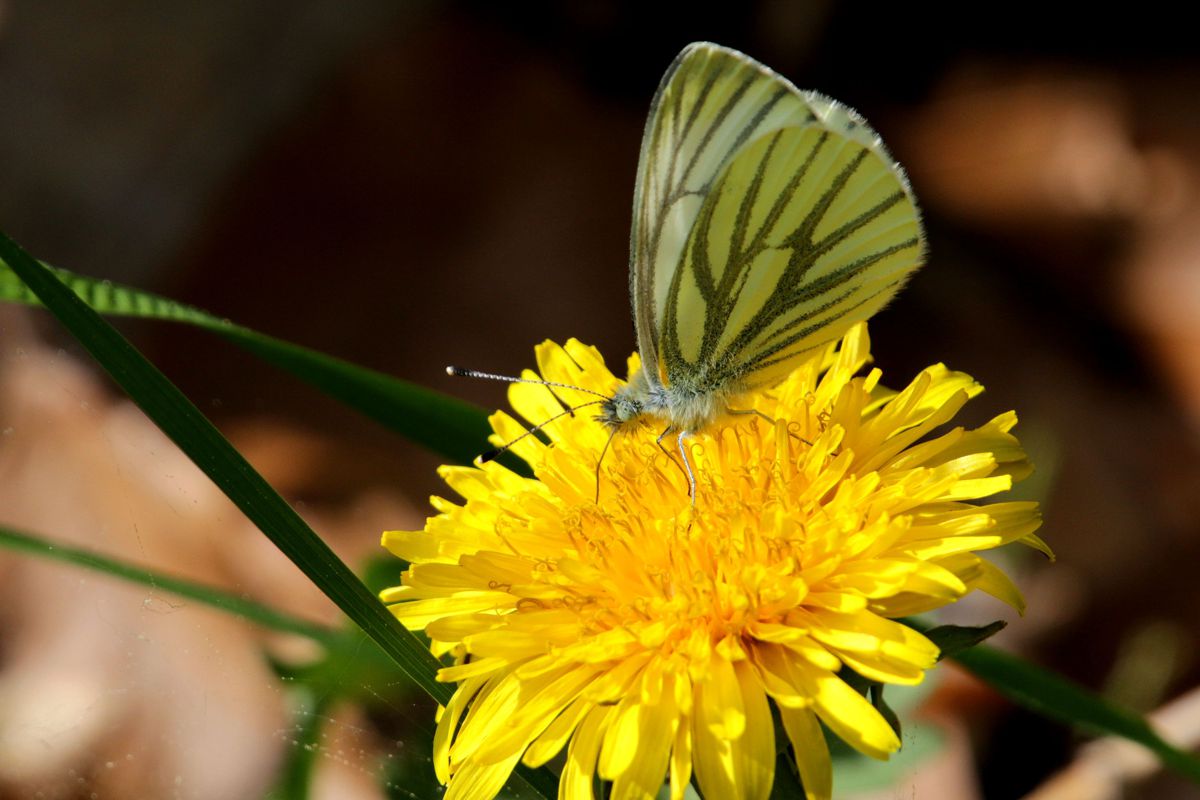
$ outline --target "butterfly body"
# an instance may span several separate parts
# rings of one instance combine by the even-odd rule
[[[875,133],[856,112],[817,93],[801,91],[773,71],[737,51],[701,41],[684,48],[664,76],[654,98],[644,134],[635,191],[630,263],[631,297],[641,365],[615,394],[600,403],[599,420],[616,432],[646,417],[683,437],[703,430],[728,411],[730,399],[778,382],[816,350],[840,338],[851,325],[872,315],[886,304],[924,258],[924,240],[919,217],[906,177]]]
[[[620,430],[630,423],[647,418],[665,423],[668,430],[692,432],[704,429],[726,410],[728,397],[736,393],[717,388],[692,388],[663,385],[640,368],[633,374],[628,382],[600,405],[599,421],[613,430]]]

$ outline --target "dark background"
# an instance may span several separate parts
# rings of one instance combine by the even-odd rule
[[[107,2],[0,2],[0,226],[41,259],[77,272],[136,284],[254,328],[496,408],[504,390],[445,377],[448,362],[512,374],[531,363],[534,343],[573,336],[595,344],[616,364],[633,348],[626,279],[630,201],[644,115],[662,71],[684,43],[705,38],[742,49],[803,86],[827,93],[863,112],[907,168],[926,217],[932,258],[903,294],[871,324],[877,364],[894,386],[936,360],[973,374],[989,388],[965,413],[976,424],[1012,407],[1039,472],[1022,491],[1045,502],[1045,537],[1060,556],[1053,567],[1028,560],[1013,565],[1032,607],[1010,644],[1092,687],[1146,712],[1197,683],[1196,621],[1200,616],[1195,570],[1200,554],[1200,104],[1195,31],[1164,4],[1144,3],[1117,13],[1018,3],[935,11],[906,4],[792,3],[699,4],[419,2]],[[221,425],[238,430],[263,425],[324,441],[328,458],[292,484],[290,498],[303,502],[350,502],[366,490],[396,493],[418,504],[438,487],[433,458],[204,333],[159,324],[122,322],[123,329]],[[1022,713],[993,711],[976,729],[978,770],[986,798],[1020,797],[1070,756],[1071,734]],[[1186,797],[1188,790],[1166,781],[1139,788],[1145,797]],[[41,335],[75,353],[51,322],[37,316]]]

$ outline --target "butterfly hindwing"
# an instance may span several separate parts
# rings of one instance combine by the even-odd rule
[[[852,323],[867,318],[886,303],[920,261],[920,232],[915,210],[892,170],[869,148],[816,126],[784,128],[759,138],[738,154],[706,197],[666,296],[660,331],[660,355],[671,383],[693,388],[738,386],[746,389],[776,381],[816,347],[838,339]]]
[[[920,262],[923,248],[918,214],[902,172],[884,150],[877,135],[852,111],[815,93],[802,93],[778,75],[735,51],[703,43],[689,46],[669,69],[655,98],[644,139],[636,193],[631,248],[631,289],[640,351],[660,382],[704,393],[770,384],[783,376],[812,348],[831,340],[884,305]]]

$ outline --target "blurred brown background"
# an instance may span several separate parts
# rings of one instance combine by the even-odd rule
[[[494,407],[504,402],[501,387],[450,381],[442,370],[449,362],[512,373],[531,363],[533,343],[575,336],[598,345],[617,364],[634,346],[625,287],[630,199],[645,109],[662,72],[683,44],[702,37],[740,48],[794,80],[859,108],[909,171],[928,223],[932,260],[872,326],[877,363],[894,385],[939,359],[978,377],[989,390],[966,411],[973,424],[1013,407],[1039,472],[1019,493],[1043,500],[1055,566],[1016,554],[1010,566],[1029,594],[1030,614],[1007,631],[1008,645],[1144,713],[1199,684],[1200,540],[1200,66],[1190,25],[1163,4],[1073,14],[1024,3],[953,13],[838,3],[755,2],[713,11],[695,4],[415,2],[309,0],[230,3],[0,0],[0,226],[41,259],[84,274],[132,283],[272,334]],[[226,617],[90,575],[0,554],[0,797],[260,797],[290,741],[284,696],[258,653],[278,645]],[[0,308],[0,522],[212,582],[321,619],[335,616],[188,464],[116,399],[79,350],[44,315]],[[419,526],[438,460],[210,336],[175,326],[123,322],[120,327],[199,404],[351,560],[373,554],[381,528]],[[946,771],[912,778],[895,796],[1023,797],[1074,758],[1077,741],[1062,728],[1006,706],[967,682],[948,681],[933,709],[955,735]],[[371,780],[389,746],[377,727],[350,721],[331,728],[357,738],[358,759],[325,758],[329,797],[381,796]],[[1200,797],[1196,789],[1162,776],[1059,797]],[[961,613],[976,622],[1005,613],[985,600]],[[1196,737],[1200,713],[1180,723]]]

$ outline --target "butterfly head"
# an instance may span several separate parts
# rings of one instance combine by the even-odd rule
[[[596,419],[610,429],[617,429],[622,427],[627,423],[642,416],[646,411],[644,403],[632,389],[632,384],[621,388],[611,397],[603,401],[600,405],[600,410]]]

